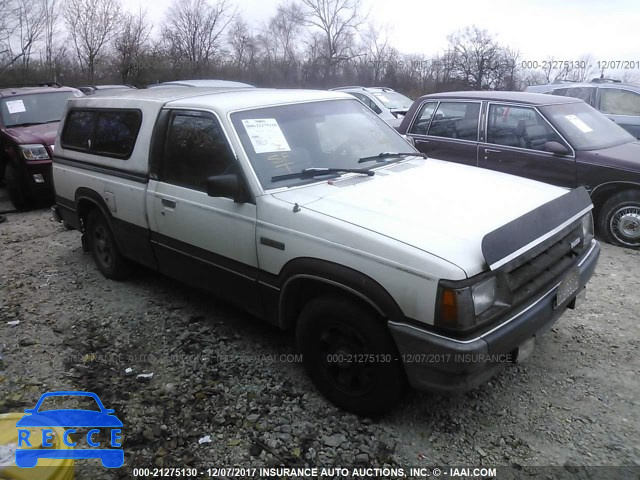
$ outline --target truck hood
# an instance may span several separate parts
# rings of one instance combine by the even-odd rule
[[[15,127],[7,128],[5,131],[15,142],[22,145],[29,144],[33,144],[54,145],[59,123],[58,122],[27,126],[23,127]]]
[[[470,277],[487,269],[481,245],[484,236],[546,203],[568,193],[565,189],[510,175],[433,159],[416,159],[378,169],[374,177],[350,177],[273,194],[276,198],[369,230],[422,250],[457,265]]]

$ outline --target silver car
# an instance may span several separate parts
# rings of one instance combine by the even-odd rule
[[[413,103],[413,100],[406,96],[387,87],[374,87],[348,86],[331,89],[351,94],[371,109],[390,125],[396,128],[400,125],[404,116]]]

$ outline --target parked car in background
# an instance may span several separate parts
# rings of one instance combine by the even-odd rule
[[[37,86],[33,87],[10,87],[0,88],[0,173],[4,177],[11,202],[18,209],[26,209],[39,200],[53,200],[53,185],[51,175],[51,161],[59,119],[61,118],[67,99],[83,95],[78,89],[59,86]]]
[[[240,82],[224,80],[210,79],[197,79],[195,80],[179,80],[166,82],[162,82],[148,85],[147,88],[172,87],[212,87],[217,88],[221,87],[226,88],[242,88],[255,87],[252,85]]]
[[[454,92],[426,95],[416,100],[399,128],[415,145],[418,150],[436,158],[504,172],[566,187],[585,186],[590,193],[595,209],[595,215],[600,232],[607,241],[617,245],[635,248],[640,248],[640,141],[580,99],[523,92],[486,92]]]
[[[390,125],[396,128],[400,125],[403,117],[413,103],[412,99],[387,87],[375,87],[348,86],[330,89],[334,91],[341,91],[349,94],[355,97],[371,109]]]
[[[634,136],[640,139],[640,85],[629,84],[613,80],[595,78],[589,83],[566,82],[553,84],[530,86],[526,88],[526,92],[544,93],[579,98],[595,108],[622,127]]]
[[[301,90],[248,89],[145,89],[115,97],[88,97],[70,101],[56,144],[54,171],[57,199],[55,215],[82,233],[82,245],[91,253],[98,269],[109,279],[124,278],[131,260],[214,294],[283,329],[295,329],[305,368],[319,390],[341,408],[370,416],[390,409],[409,385],[424,390],[460,393],[482,384],[509,359],[525,358],[538,340],[568,308],[575,308],[595,267],[601,247],[593,237],[592,205],[584,187],[572,191],[516,177],[425,158],[368,108],[345,93]]]
[[[101,93],[107,92],[109,95],[114,90],[126,90],[137,89],[134,86],[125,84],[120,85],[116,84],[111,85],[92,85],[82,86],[76,87],[86,95],[103,94]]]

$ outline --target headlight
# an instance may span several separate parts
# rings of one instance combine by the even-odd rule
[[[593,240],[594,236],[594,225],[592,213],[590,213],[582,217],[582,230],[583,244],[586,246]]]
[[[493,277],[473,287],[472,288],[472,293],[475,315],[479,315],[494,305],[497,294],[497,281],[495,277]]]
[[[463,333],[478,327],[494,319],[510,306],[510,296],[507,285],[499,277],[483,275],[483,279],[479,281],[473,278],[456,282],[441,280],[439,284],[434,325],[447,330]]]
[[[43,145],[34,144],[32,145],[21,145],[20,147],[22,154],[26,160],[42,160],[51,159],[46,149]]]

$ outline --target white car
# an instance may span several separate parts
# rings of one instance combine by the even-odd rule
[[[331,89],[333,91],[341,91],[349,94],[355,97],[370,108],[386,122],[395,128],[399,127],[405,115],[413,103],[412,99],[388,87],[375,87],[348,86]]]
[[[552,325],[567,307],[574,308],[595,268],[600,248],[593,235],[590,198],[584,189],[568,190],[521,178],[422,157],[397,132],[351,96],[337,92],[249,89],[186,90],[154,89],[116,96],[70,99],[56,143],[53,173],[57,195],[56,216],[81,232],[84,246],[106,278],[123,279],[132,260],[216,295],[284,329],[295,328],[305,367],[318,389],[338,406],[368,416],[390,409],[408,385],[423,390],[461,393],[486,381],[503,363],[528,354],[538,336]]]

